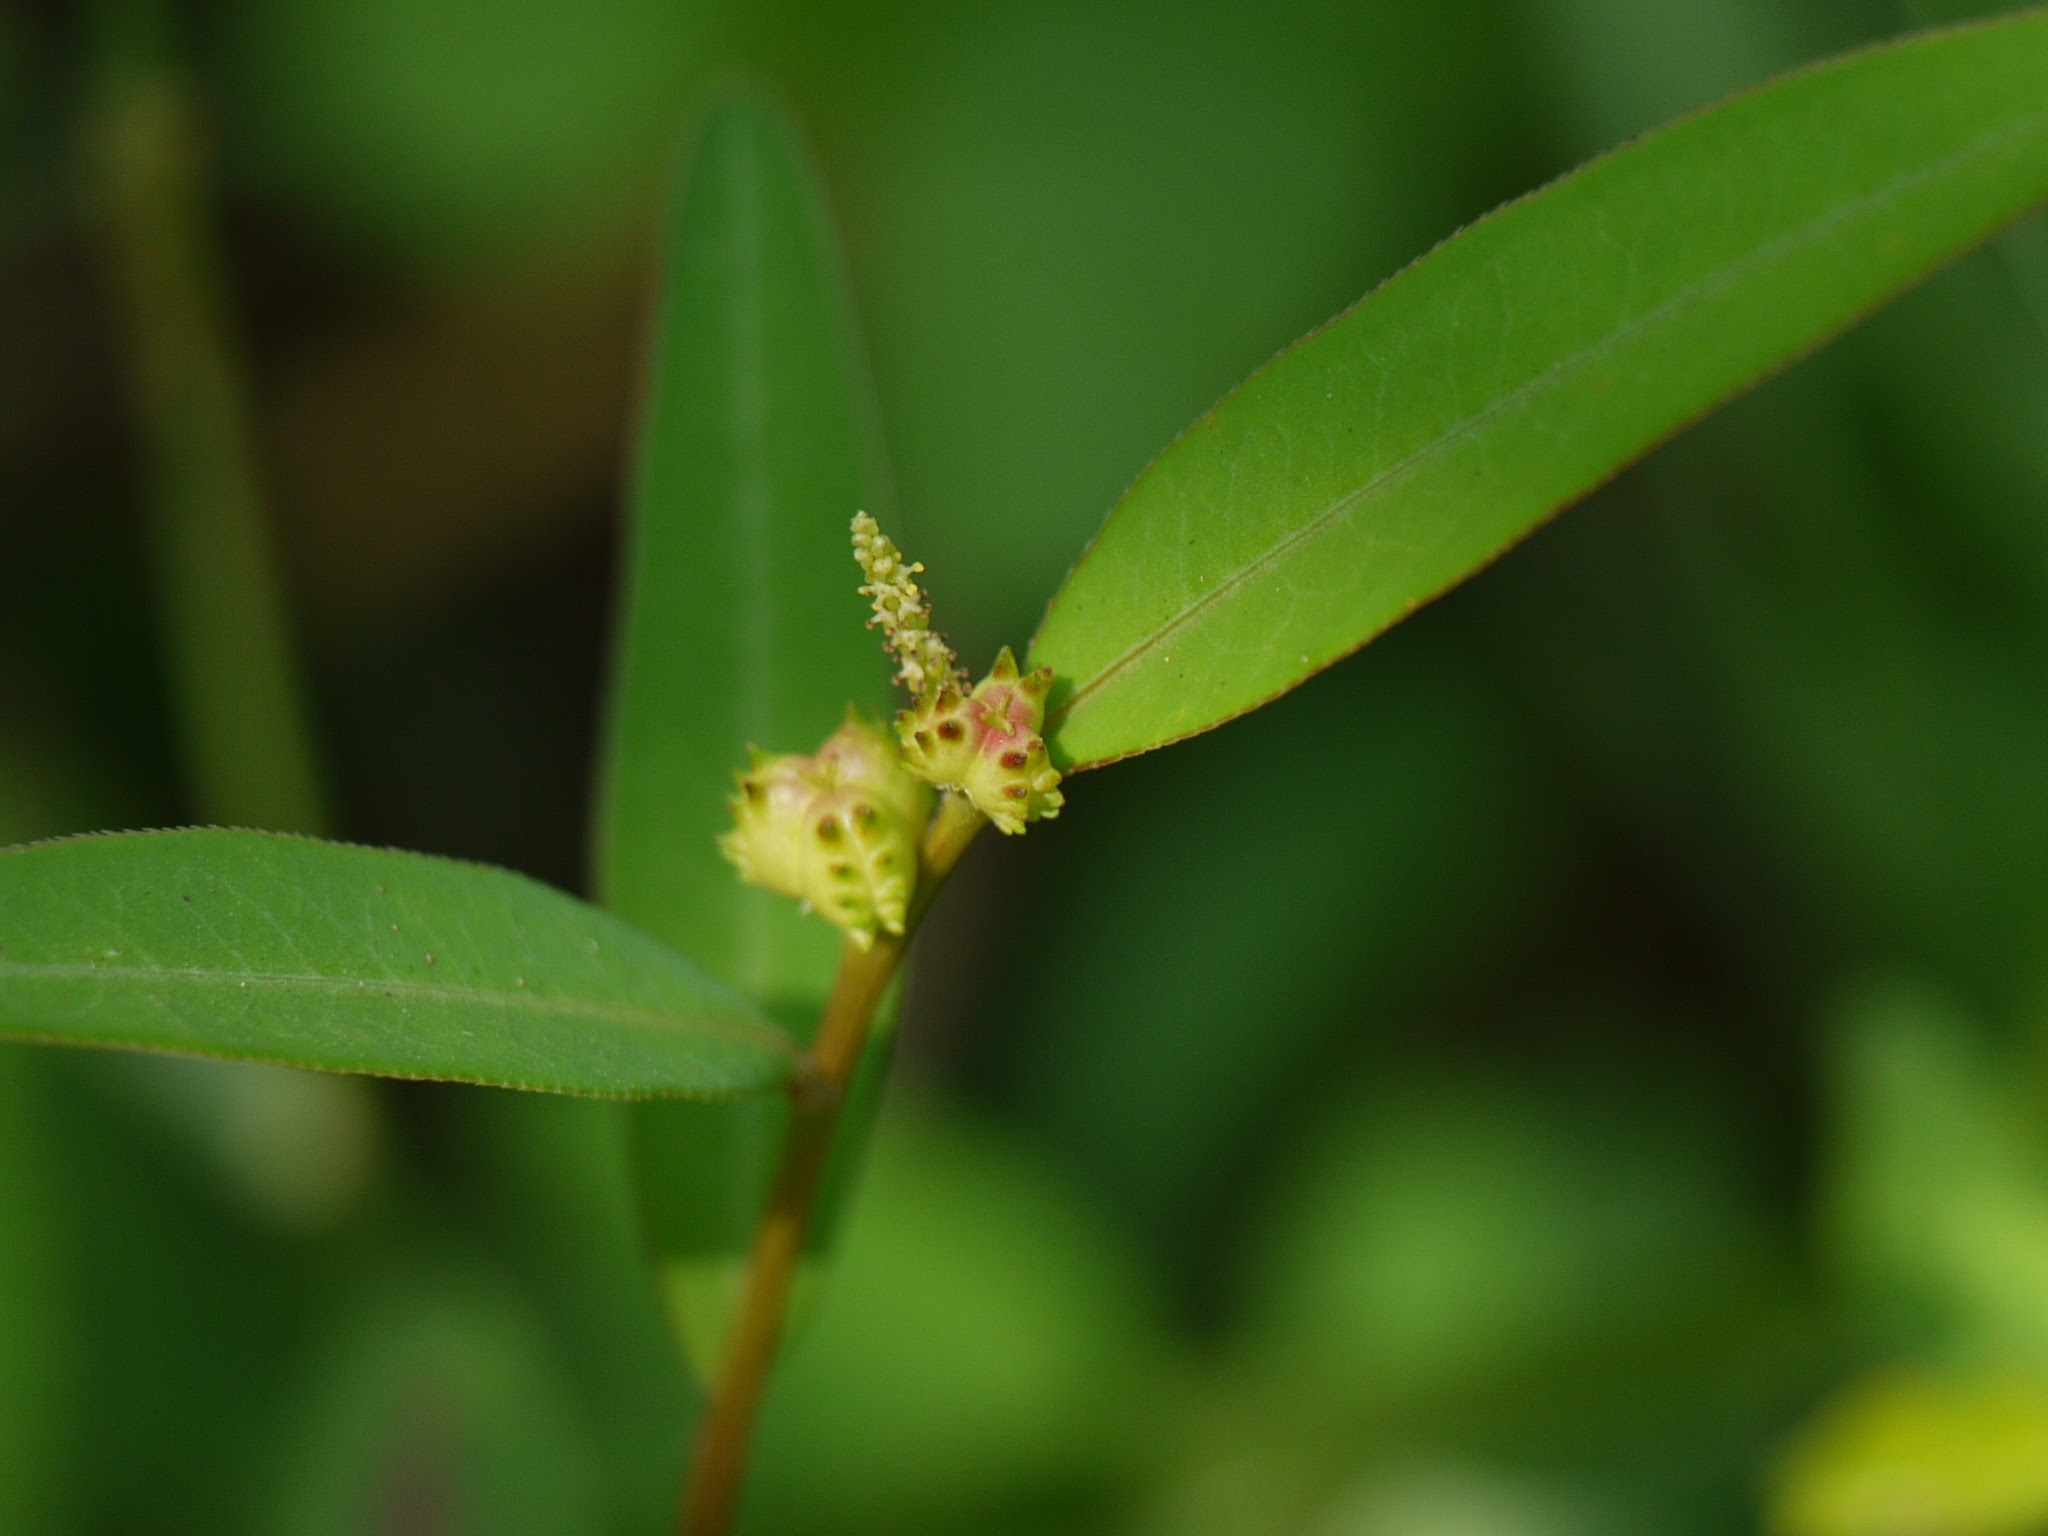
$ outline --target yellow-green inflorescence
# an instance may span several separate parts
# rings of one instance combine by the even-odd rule
[[[966,796],[1002,833],[1020,834],[1030,822],[1055,817],[1064,800],[1041,733],[1045,702],[1054,675],[1047,667],[1022,676],[1010,649],[1004,648],[988,676],[970,690],[950,648],[930,627],[930,607],[914,578],[924,567],[906,562],[870,516],[857,514],[852,527],[855,556],[869,580],[860,590],[874,603],[872,626],[879,626],[900,667],[896,678],[915,694],[915,703],[896,717],[896,730],[906,766],[923,780]]]
[[[883,629],[885,646],[899,661],[896,681],[920,699],[946,686],[964,686],[968,679],[950,646],[930,626],[931,606],[914,578],[924,570],[922,563],[907,563],[871,516],[864,512],[855,515],[852,524],[854,557],[869,580],[858,590],[871,599],[874,612],[868,627]]]
[[[1023,674],[1005,647],[988,676],[971,688],[950,647],[930,626],[930,605],[915,579],[924,567],[907,561],[864,512],[853,519],[853,544],[878,626],[915,703],[896,717],[894,734],[849,709],[846,720],[814,754],[769,754],[756,749],[730,803],[735,826],[720,837],[720,848],[746,881],[802,900],[841,928],[864,951],[882,934],[903,935],[916,886],[920,843],[935,804],[934,787],[963,796],[1004,833],[1021,833],[1030,822],[1055,816],[1064,801],[1041,732],[1051,669]]]
[[[896,744],[887,731],[850,710],[845,721],[814,755],[761,753],[757,748],[731,802],[735,826],[720,837],[721,849],[748,882],[803,900],[841,928],[865,951],[881,933],[902,935],[915,887],[919,843],[936,799],[929,785],[904,770]]]

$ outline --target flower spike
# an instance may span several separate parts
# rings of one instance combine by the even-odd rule
[[[914,578],[924,570],[922,563],[907,563],[870,514],[859,512],[851,522],[855,557],[869,581],[858,590],[872,601],[874,612],[868,627],[882,627],[886,646],[900,662],[895,680],[921,700],[951,683],[965,684],[966,676],[958,667],[955,653],[930,626],[931,607]]]
[[[1048,667],[1022,676],[1012,652],[1005,646],[988,676],[970,690],[953,650],[930,628],[930,604],[915,578],[925,567],[909,562],[864,511],[852,519],[854,554],[868,580],[859,590],[871,599],[875,611],[869,627],[882,627],[887,647],[899,662],[896,679],[913,693],[915,705],[899,714],[895,723],[904,765],[921,780],[965,796],[1005,834],[1020,834],[1030,822],[1054,817],[1063,804],[1058,771],[1053,768],[1041,733],[1045,701],[1054,676]]]

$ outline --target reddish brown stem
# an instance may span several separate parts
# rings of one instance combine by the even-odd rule
[[[849,941],[801,1078],[792,1088],[793,1109],[769,1206],[754,1236],[741,1304],[704,1420],[698,1430],[680,1525],[681,1536],[726,1536],[737,1508],[751,1437],[767,1377],[780,1342],[792,1274],[804,1245],[845,1092],[861,1054],[873,1015],[930,901],[986,819],[966,801],[948,793],[926,834],[920,853],[920,876],[904,936],[883,936],[864,952]]]

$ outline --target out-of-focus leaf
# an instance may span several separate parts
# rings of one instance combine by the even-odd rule
[[[1519,123],[1526,73],[1521,0],[1377,0],[1364,6],[1317,0],[1216,0],[970,8],[898,5],[881,12],[808,0],[777,15],[812,87],[805,102],[860,177],[848,187],[859,274],[917,557],[931,565],[942,625],[977,662],[1028,629],[1100,516],[1172,433],[1272,354],[1275,339],[1297,335],[1529,179]],[[844,89],[870,56],[885,99]]]
[[[179,1150],[196,1156],[215,1176],[220,1189],[246,1212],[281,1230],[304,1235],[335,1229],[357,1208],[369,1190],[386,1148],[382,1106],[365,1079],[243,1061],[207,1061],[165,1055],[116,1052],[95,1063],[126,1104],[170,1133]]]
[[[719,7],[666,5],[657,0],[605,0],[499,8],[479,0],[318,0],[282,7],[259,0],[237,0],[223,8],[218,36],[227,76],[228,138],[240,174],[316,210],[325,222],[379,254],[462,275],[511,249],[529,251],[563,231],[616,233],[657,172],[664,136],[719,17]]]
[[[319,835],[329,831],[320,777],[257,480],[250,413],[212,222],[211,185],[194,89],[148,35],[164,23],[151,4],[109,6],[90,137],[117,309],[125,325],[130,389],[146,452],[157,605],[195,819]]]
[[[1828,1231],[1834,1256],[1859,1298],[1893,1339],[1922,1347],[1971,1349],[2005,1363],[2048,1369],[2048,1145],[2020,1079],[2000,1059],[1982,1025],[1937,988],[1895,980],[1865,985],[1842,1003],[1829,1052]]]
[[[515,1536],[594,1536],[616,1528],[606,1519],[596,1453],[537,1320],[517,1295],[485,1279],[458,1277],[395,1285],[354,1303],[313,1361],[318,1369],[286,1437],[284,1456],[276,1466],[269,1536],[345,1536],[381,1530],[476,1530]]]
[[[1409,1072],[1376,1084],[1312,1141],[1298,1181],[1285,1198],[1254,1291],[1253,1337],[1262,1356],[1292,1379],[1311,1379],[1352,1411],[1406,1422],[1422,1412],[1459,1414],[1484,1403],[1526,1401],[1535,1382],[1540,1398],[1574,1400],[1579,1424],[1595,1422],[1583,1392],[1590,1383],[1634,1392],[1723,1347],[1734,1326],[1750,1326],[1780,1299],[1766,1232],[1747,1196],[1730,1135],[1711,1107],[1656,1077],[1595,1085],[1562,1077],[1511,1080],[1504,1074]]]
[[[275,1426],[281,1391],[294,1369],[311,1291],[308,1268],[332,1283],[346,1244],[308,1248],[225,1214],[202,1169],[167,1151],[165,1137],[133,1117],[123,1096],[107,1091],[108,1074],[80,1053],[35,1051],[46,1097],[43,1132],[60,1179],[65,1297],[52,1320],[75,1319],[64,1331],[74,1360],[76,1442],[64,1488],[64,1522],[25,1530],[156,1529],[247,1531],[260,1500],[255,1468]]]
[[[677,198],[639,458],[596,843],[597,887],[606,905],[694,956],[803,1033],[829,988],[840,944],[835,930],[784,897],[742,884],[715,845],[746,745],[809,751],[833,728],[850,702],[878,712],[888,701],[888,667],[867,622],[847,527],[856,510],[877,508],[885,492],[880,451],[850,300],[823,196],[793,124],[768,101],[739,97],[715,109]],[[634,1141],[646,1220],[683,1338],[701,1369],[722,1336],[780,1137],[781,1106],[763,1102],[731,1107],[657,1106],[635,1113]]]
[[[1907,1531],[1933,1536],[2028,1536],[2048,1525],[2048,1382],[2026,1377],[1947,1379],[1899,1375],[1854,1384],[1801,1432],[1777,1477],[1768,1506],[1767,1527],[1779,1536],[1895,1536]]]
[[[1364,1479],[1318,1513],[1312,1529],[1326,1536],[1613,1536],[1634,1526],[1605,1505],[1595,1492],[1560,1479],[1553,1484],[1508,1470],[1444,1461],[1386,1472]]]
[[[1127,1257],[1063,1184],[1020,1152],[950,1116],[900,1103],[883,1118],[830,1290],[818,1302],[814,1325],[796,1338],[763,1414],[743,1530],[854,1533],[997,1528],[1005,1508],[1044,1508],[1111,1475],[1146,1443],[1156,1382],[1150,1319]]]
[[[452,1089],[443,1096],[453,1162],[465,1176],[451,1203],[488,1251],[509,1266],[558,1348],[564,1385],[572,1392],[602,1467],[602,1492],[614,1532],[662,1532],[674,1517],[679,1467],[696,1398],[670,1338],[669,1318],[649,1280],[628,1152],[627,1127],[635,1106],[555,1096]]]
[[[1890,953],[1928,964],[2002,1001],[2014,997],[2048,912],[2040,862],[2048,855],[2048,804],[2036,789],[2048,765],[2048,702],[2033,675],[2048,655],[2016,523],[2041,492],[2020,492],[2002,535],[1972,503],[1995,466],[1989,451],[1975,467],[1958,462],[1937,490],[1914,486],[1908,463],[1917,429],[1904,421],[1858,434],[1856,402],[1831,367],[1777,389],[1717,444],[1734,462],[1685,453],[1652,472],[1659,496],[1679,515],[1668,520],[1681,586],[1669,615],[1688,624],[1710,669],[1707,702],[1719,708],[1711,750],[1738,773],[1744,813],[1763,822],[1775,868],[1759,869],[1759,884],[1788,876],[1806,887],[1804,925],[1818,918],[1869,934]]]
[[[1550,855],[1560,814],[1536,785],[1529,744],[1514,733],[1485,684],[1416,627],[1375,653],[1368,664],[1318,681],[1236,730],[1143,762],[1074,798],[1046,852],[1061,899],[1033,921],[1056,965],[1033,965],[1001,989],[1006,1010],[989,1023],[992,1034],[1031,1031],[1032,1051],[1020,1064],[1033,1113],[1081,1157],[1122,1216],[1187,1253],[1211,1251],[1216,1201],[1237,1181],[1258,1177],[1275,1128],[1297,1118],[1293,1094],[1326,1073],[1328,1057],[1445,983],[1469,982],[1505,941],[1549,914],[1560,877]],[[1293,785],[1343,785],[1342,792],[1273,793],[1277,765]]]
[[[1977,258],[1935,279],[1829,354],[1726,410],[1525,551],[1477,598],[1499,608],[1495,656],[1523,696],[1566,736],[1591,794],[1623,820],[1749,962],[1830,985],[1845,956],[1884,953],[1938,970],[1977,997],[2013,1005],[2029,984],[2048,906],[2048,797],[2048,698],[2037,681],[2048,654],[2048,524],[2039,516],[2048,468],[2030,412],[2048,406],[2045,360],[1992,262]]]
[[[611,1096],[720,1095],[770,1087],[788,1077],[797,1056],[789,1039],[746,1001],[620,920],[510,872],[423,856],[254,832],[201,830],[99,835],[0,852],[0,1034],[54,1043],[139,1047],[333,1070]]]
[[[1472,571],[1671,432],[1805,351],[2048,195],[2048,16],[2035,13],[1858,53],[1781,79],[1630,145],[1469,228],[1256,375],[1163,454],[1113,514],[1049,610],[1031,657],[1062,675],[1049,730],[1062,759],[1084,767],[1159,746],[1247,711],[1342,656]]]

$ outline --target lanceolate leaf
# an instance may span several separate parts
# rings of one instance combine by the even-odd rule
[[[852,702],[879,714],[890,698],[881,644],[869,633],[847,530],[856,510],[875,510],[883,489],[863,374],[828,218],[794,129],[768,105],[744,98],[714,112],[676,208],[633,501],[626,588],[596,837],[598,890],[604,903],[757,998],[812,1007],[829,985],[839,947],[835,931],[782,897],[741,885],[715,845],[748,743],[778,751],[814,750]]]
[[[1268,365],[1175,442],[1130,490],[1056,598],[1031,652],[1060,675],[1047,734],[1065,764],[1082,768],[1157,747],[1253,709],[1349,652],[1476,569],[1655,444],[2048,198],[2048,13],[2034,10],[1993,23],[1918,37],[1795,73],[1654,133],[1473,225]]]
[[[857,509],[887,515],[881,451],[847,287],[825,202],[793,124],[769,102],[739,97],[712,113],[676,200],[629,533],[626,616],[620,637],[596,841],[598,891],[612,909],[694,956],[800,1033],[813,1028],[840,952],[836,930],[784,898],[742,884],[714,846],[748,742],[781,752],[814,750],[853,702],[878,715],[891,703],[887,663],[867,620],[848,533]],[[681,1338],[701,1370],[720,1350],[783,1131],[783,1106],[767,1099],[729,1105],[646,1105],[634,1111],[633,1144],[643,1215]],[[872,1113],[851,1105],[841,1141],[856,1146]],[[829,1221],[813,1225],[813,1246],[827,1240]]]
[[[343,1071],[605,1096],[719,1096],[770,1087],[788,1078],[797,1057],[791,1041],[750,1004],[625,922],[509,871],[418,855],[247,831],[189,830],[90,836],[0,851],[0,1036],[69,1044],[136,1047]]]

